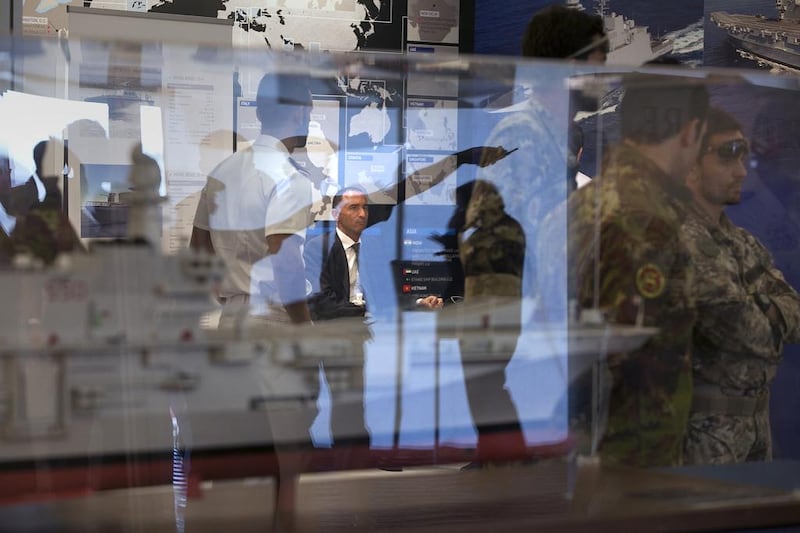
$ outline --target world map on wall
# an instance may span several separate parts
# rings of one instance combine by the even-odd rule
[[[400,144],[399,130],[400,112],[402,105],[401,87],[392,86],[401,82],[390,80],[377,80],[354,78],[339,81],[339,89],[347,96],[348,106],[348,127],[347,134],[349,141],[348,146],[352,148],[364,148],[387,144],[392,145]]]
[[[232,43],[236,46],[279,48],[298,48],[314,50],[349,51],[372,49],[389,50],[400,50],[402,46],[402,28],[393,21],[392,0],[33,0],[29,0],[26,9],[31,15],[47,16],[55,30],[66,26],[65,5],[70,4],[76,6],[139,11],[169,14],[203,16],[233,20]]]
[[[402,15],[396,0],[27,0],[23,0],[23,15],[32,20],[47,21],[51,33],[67,28],[66,5],[84,7],[170,14],[199,16],[228,19],[233,22],[232,45],[238,46],[341,51],[374,50],[402,50]]]
[[[234,22],[234,45],[257,46],[259,40],[271,48],[281,47],[349,51],[370,48],[372,43],[379,41],[381,32],[390,27],[390,3],[378,0],[339,0],[335,1],[305,0],[283,0],[267,2],[270,7],[264,7],[264,1],[230,0],[225,16]]]
[[[151,12],[225,18],[233,21],[233,44],[237,46],[280,48],[302,48],[308,50],[328,50],[347,51],[371,49],[398,49],[402,46],[398,28],[392,28],[392,2],[384,0],[147,0],[147,10]]]

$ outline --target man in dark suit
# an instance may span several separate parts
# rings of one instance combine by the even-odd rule
[[[330,377],[337,371],[337,360],[325,361],[323,368],[331,389],[331,432],[336,446],[345,450],[338,456],[348,462],[337,461],[337,467],[345,468],[355,466],[356,454],[347,453],[351,446],[340,446],[344,443],[369,445],[369,433],[365,426],[363,410],[363,365],[356,370],[351,359],[363,359],[363,345],[358,342],[358,337],[369,338],[369,333],[363,319],[367,310],[367,300],[362,289],[361,276],[358,266],[362,232],[368,227],[389,220],[395,205],[370,204],[367,192],[359,186],[342,188],[334,197],[332,203],[336,226],[335,231],[330,231],[307,241],[304,248],[306,279],[312,288],[308,303],[313,321],[339,320],[342,324],[336,333],[350,333],[349,338],[354,339],[347,381]],[[510,152],[500,146],[470,148],[451,155],[439,162],[406,177],[400,183],[390,187],[405,190],[407,181],[413,182],[419,175],[434,176],[428,187],[437,184],[463,164],[474,164],[483,167],[491,165],[507,156]],[[443,304],[442,297],[430,295],[407,304],[420,309],[440,309]],[[381,295],[373,295],[373,304]]]
[[[343,328],[352,333],[352,350],[345,368],[339,367],[334,360],[324,361],[323,368],[329,385],[331,400],[331,433],[337,450],[335,468],[357,467],[367,456],[370,438],[364,419],[363,399],[363,345],[358,339],[367,331],[363,319],[366,309],[366,303],[359,279],[358,258],[362,232],[366,228],[369,208],[366,191],[358,187],[349,187],[342,190],[334,197],[332,205],[336,224],[335,230],[325,233],[307,241],[304,253],[306,276],[312,287],[312,295],[309,299],[309,307],[313,321],[340,320]],[[362,364],[353,363],[353,359],[362,361]],[[316,382],[317,392],[320,385]]]
[[[313,320],[327,320],[345,317],[363,317],[365,313],[365,301],[359,280],[358,265],[358,258],[361,242],[361,234],[367,225],[369,214],[367,195],[365,191],[358,187],[348,187],[339,192],[333,199],[333,213],[336,219],[336,230],[309,240],[305,248],[305,258],[307,278],[312,285],[312,296],[309,303]]]

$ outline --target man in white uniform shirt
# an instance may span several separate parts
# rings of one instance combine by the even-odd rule
[[[311,321],[306,298],[305,273],[302,252],[306,229],[313,221],[311,213],[311,182],[290,157],[292,150],[306,146],[312,104],[310,79],[306,76],[269,73],[262,78],[257,89],[256,107],[257,117],[261,124],[261,134],[250,147],[236,153],[218,165],[210,174],[198,204],[190,246],[217,254],[225,261],[226,273],[218,296],[223,305],[220,327],[231,327],[250,317],[257,324],[305,323]],[[307,409],[270,411],[269,406],[266,412],[278,460],[279,471],[274,530],[290,529],[296,475],[308,468],[311,456],[293,449],[298,445],[304,447],[311,412]],[[281,380],[275,373],[282,371],[263,357],[255,361],[250,374],[258,383],[266,397],[274,390],[274,383]]]
[[[222,257],[226,265],[226,272],[219,295],[223,308],[220,326],[231,325],[248,313],[264,318],[268,321],[301,323],[311,321],[305,300],[306,290],[302,254],[302,247],[307,226],[311,224],[311,182],[290,157],[292,150],[305,146],[312,103],[308,79],[297,75],[266,74],[259,84],[257,96],[257,116],[262,125],[261,134],[250,147],[232,155],[213,170],[202,193],[195,217],[191,247],[204,248]]]

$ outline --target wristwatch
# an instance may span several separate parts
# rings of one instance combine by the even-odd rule
[[[762,312],[767,313],[769,309],[772,305],[772,300],[767,294],[759,292],[755,292],[753,296],[756,303]]]

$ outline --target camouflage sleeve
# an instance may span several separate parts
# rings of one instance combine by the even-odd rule
[[[730,240],[725,244],[719,244],[713,238],[705,225],[690,218],[682,228],[683,238],[692,258],[696,279],[693,290],[698,312],[698,317],[694,332],[695,341],[701,347],[705,346],[711,351],[754,355],[771,358],[776,348],[773,330],[767,317],[757,304],[746,284],[742,283],[740,274],[742,258],[736,248],[742,243]]]
[[[771,254],[767,249],[758,239],[742,230],[748,248],[756,256],[754,278],[753,282],[754,292],[761,292],[767,294],[779,311],[782,322],[779,326],[782,332],[782,341],[789,343],[800,343],[800,296],[797,292],[785,279],[782,273],[775,265]]]
[[[462,234],[459,250],[465,273],[465,299],[486,296],[498,296],[519,298],[521,294],[521,284],[525,254],[525,236],[520,225],[513,218],[501,213],[492,213],[493,223],[469,228]]]

